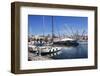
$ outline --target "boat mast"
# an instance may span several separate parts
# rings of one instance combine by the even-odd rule
[[[44,36],[44,15],[43,17],[43,38]]]
[[[66,32],[67,36],[68,37],[72,37],[67,34],[71,34],[71,32],[69,31],[67,26],[65,25],[64,24],[64,28],[67,33]]]
[[[53,16],[52,17],[52,44],[54,41],[54,27]]]

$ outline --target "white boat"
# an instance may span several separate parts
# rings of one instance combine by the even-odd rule
[[[34,51],[44,53],[51,53],[55,52],[60,51],[62,47],[58,47],[48,46],[41,46],[37,47],[39,46],[29,45],[28,48],[32,50],[30,51]]]
[[[67,46],[78,46],[79,44],[77,41],[77,40],[69,38],[63,38],[63,39],[56,41],[53,42],[54,45],[59,45],[62,46],[60,45]]]
[[[53,53],[61,50],[61,47],[55,47],[48,46],[44,47],[39,47],[41,52],[44,53]]]
[[[37,51],[37,50],[36,46],[32,45],[28,45],[28,50],[31,51]]]

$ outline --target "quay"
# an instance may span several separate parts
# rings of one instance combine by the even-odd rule
[[[45,60],[54,60],[48,56],[39,56],[33,53],[29,52],[28,55],[28,61],[32,61]]]

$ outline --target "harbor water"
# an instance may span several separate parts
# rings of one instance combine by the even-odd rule
[[[79,46],[75,47],[65,47],[61,49],[60,53],[51,57],[53,59],[75,59],[84,58],[88,58],[88,43],[86,42],[81,42],[80,41]]]

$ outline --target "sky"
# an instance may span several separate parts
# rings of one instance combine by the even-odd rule
[[[52,17],[53,19],[54,33],[54,34],[58,35],[56,34],[63,34],[72,35],[76,33],[77,32],[81,35],[83,32],[84,30],[87,35],[88,27],[88,17],[84,17],[70,16],[53,16],[39,15],[28,15],[28,33],[32,35],[41,35],[45,34],[43,35],[52,34]]]

